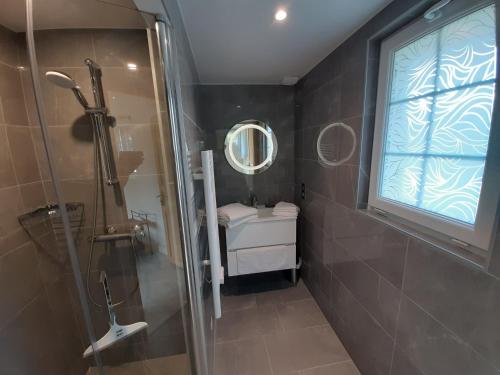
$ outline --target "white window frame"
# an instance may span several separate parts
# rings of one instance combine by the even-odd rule
[[[470,225],[452,220],[438,214],[422,210],[413,206],[383,198],[379,193],[386,125],[392,73],[394,52],[404,46],[422,37],[467,14],[495,3],[491,0],[476,1],[472,6],[468,0],[455,0],[441,9],[441,17],[431,22],[421,18],[382,41],[381,47],[375,122],[375,126],[368,203],[369,208],[384,212],[389,218],[402,219],[406,225],[414,223],[417,230],[424,230],[426,234],[433,234],[440,239],[465,248],[477,254],[485,254],[489,249],[491,242],[499,196],[500,178],[497,173],[492,172],[488,173],[488,163],[498,162],[489,159],[492,146],[490,138],[483,181],[475,225]]]

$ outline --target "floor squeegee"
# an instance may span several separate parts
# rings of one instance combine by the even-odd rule
[[[91,344],[82,355],[85,358],[91,355],[95,352],[99,352],[132,335],[148,327],[147,322],[139,322],[126,325],[121,325],[116,322],[116,314],[114,310],[115,306],[112,301],[106,273],[101,270],[100,277],[100,283],[102,284],[106,300],[109,316],[109,323],[110,327],[109,331],[92,346]]]

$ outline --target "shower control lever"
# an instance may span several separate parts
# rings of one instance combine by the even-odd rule
[[[131,228],[130,232],[125,232],[119,233],[108,229],[108,234],[102,234],[94,236],[94,241],[97,242],[118,241],[119,240],[128,240],[132,241],[144,239],[145,235],[144,226],[137,224]]]

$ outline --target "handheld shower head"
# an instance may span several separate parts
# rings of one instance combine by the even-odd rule
[[[44,74],[48,80],[48,81],[62,88],[71,89],[79,102],[84,108],[86,111],[89,107],[88,103],[80,89],[80,88],[72,78],[68,75],[64,73],[56,71],[49,71]]]
[[[56,71],[49,71],[45,73],[47,79],[52,83],[60,87],[68,89],[72,89],[77,87],[76,83],[71,77],[64,73]]]

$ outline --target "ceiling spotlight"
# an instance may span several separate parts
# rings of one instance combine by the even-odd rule
[[[287,12],[285,10],[281,9],[280,9],[275,13],[275,17],[274,15],[276,21],[280,22],[284,21],[287,17]]]
[[[133,63],[128,63],[127,66],[128,69],[131,70],[137,70],[137,64]]]

